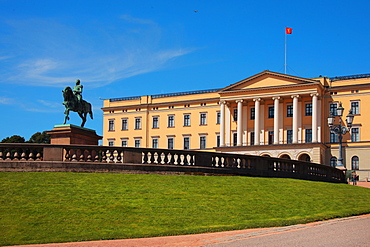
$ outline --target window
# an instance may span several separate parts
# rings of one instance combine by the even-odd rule
[[[184,126],[190,126],[190,114],[184,114]]]
[[[306,103],[305,108],[305,116],[312,116],[312,103]]]
[[[352,128],[351,131],[351,142],[359,142],[360,140],[359,132],[359,128]]]
[[[268,143],[269,145],[273,144],[274,138],[274,131],[269,131],[268,134]]]
[[[168,143],[167,147],[169,148],[167,149],[174,149],[174,139],[172,138],[168,138],[167,143]]]
[[[235,121],[239,120],[237,118],[238,114],[238,110],[236,109],[234,109],[233,112],[233,120]]]
[[[254,142],[255,138],[255,134],[256,133],[252,132],[250,134],[250,145],[254,145],[255,143]]]
[[[291,130],[287,130],[287,143],[290,144],[292,143],[293,137],[293,131]]]
[[[114,140],[108,140],[108,146],[114,146]]]
[[[122,119],[122,130],[128,130],[128,120],[129,119],[126,118]]]
[[[123,147],[127,147],[128,145],[128,140],[126,139],[122,139],[121,142],[121,146]]]
[[[361,114],[360,113],[359,108],[359,101],[354,101],[352,102],[351,103],[351,108],[352,114],[357,115]]]
[[[312,141],[312,129],[305,129],[305,142],[307,143],[311,143]]]
[[[336,116],[337,114],[337,103],[331,103],[330,106],[330,112],[332,116]]]
[[[217,112],[216,123],[216,124],[220,124],[221,114],[220,112]]]
[[[338,135],[332,132],[330,134],[330,143],[335,143],[339,142]]]
[[[159,117],[157,116],[155,116],[151,119],[153,120],[152,124],[152,128],[157,129],[155,128],[159,128]]]
[[[135,147],[140,147],[141,143],[141,140],[139,139],[135,139]]]
[[[206,147],[206,136],[200,136],[200,149],[205,149]]]
[[[190,138],[188,137],[184,137],[183,141],[184,139],[184,149],[190,149]]]
[[[293,117],[293,105],[287,105],[287,117]]]
[[[169,115],[168,118],[168,127],[174,127],[174,115]]]
[[[135,118],[135,129],[141,129],[141,118]]]
[[[237,146],[237,133],[233,133],[233,146]]]
[[[114,119],[110,119],[108,125],[108,131],[114,131]]]
[[[250,111],[250,120],[255,120],[255,108],[251,108]]]
[[[152,141],[152,148],[158,148],[158,139],[157,138],[153,138]]]
[[[337,158],[335,157],[331,157],[330,162],[330,166],[332,167],[336,167],[337,163]]]
[[[201,113],[200,116],[200,125],[206,125],[207,124],[206,121],[207,114],[205,113]]]
[[[352,170],[359,170],[359,157],[357,156],[353,156],[351,159],[351,164]]]
[[[268,118],[274,118],[274,106],[270,106],[269,108],[268,106]]]
[[[220,147],[220,137],[218,134],[216,137],[216,146],[219,147]]]

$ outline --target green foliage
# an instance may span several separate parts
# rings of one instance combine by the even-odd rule
[[[41,132],[37,132],[31,136],[31,138],[26,142],[33,143],[42,143],[49,144],[50,142],[50,135],[48,135],[44,130],[41,134]]]
[[[1,142],[2,143],[23,143],[25,142],[25,138],[18,135],[12,135],[14,136],[4,138]]]
[[[159,175],[56,173],[39,173],[25,172],[23,173],[0,173],[0,245],[30,244],[108,239],[116,239],[196,233],[249,228],[287,225],[340,217],[370,213],[370,189],[343,184],[336,184],[289,179],[216,176],[179,176]]]
[[[41,134],[41,132],[37,132],[31,136],[31,138],[26,142],[29,143],[42,143],[49,144],[50,142],[50,135],[48,135],[44,130]],[[23,143],[25,142],[25,138],[18,135],[12,135],[14,136],[4,138],[1,142],[2,143]]]

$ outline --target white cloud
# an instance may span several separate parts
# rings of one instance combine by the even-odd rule
[[[0,57],[0,72],[5,76],[1,79],[5,82],[41,86],[55,86],[59,87],[71,84],[78,78],[90,87],[100,87],[129,77],[162,69],[169,60],[185,55],[195,50],[188,48],[176,48],[169,45],[163,48],[163,43],[169,43],[162,35],[162,31],[156,23],[150,20],[136,18],[129,15],[122,15],[119,19],[109,26],[99,25],[78,28],[65,25],[49,20],[32,20],[7,22],[12,29],[11,35],[0,37],[0,42],[12,41],[13,47],[4,56]],[[137,32],[131,32],[134,28]]]
[[[9,105],[14,103],[14,99],[5,97],[1,97],[0,95],[0,104]]]

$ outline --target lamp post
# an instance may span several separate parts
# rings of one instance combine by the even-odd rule
[[[353,121],[354,117],[351,110],[349,110],[349,112],[347,116],[346,115],[346,120],[348,128],[343,124],[342,123],[341,117],[343,116],[344,108],[342,107],[342,103],[339,103],[339,107],[337,107],[336,112],[336,116],[339,116],[339,124],[334,124],[335,120],[335,115],[334,117],[330,111],[330,114],[328,118],[328,125],[330,129],[330,131],[338,136],[339,144],[339,157],[338,161],[337,166],[339,169],[346,170],[345,163],[344,161],[343,163],[343,152],[342,141],[343,135],[344,135],[349,132],[352,126]]]

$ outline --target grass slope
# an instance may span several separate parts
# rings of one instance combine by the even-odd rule
[[[336,184],[288,179],[214,176],[178,176],[121,174],[41,173],[25,172],[27,173],[0,173],[0,245],[28,244],[108,239],[117,239],[207,232],[214,231],[273,226],[279,226],[366,213],[370,213],[370,189],[361,188],[344,184]]]

